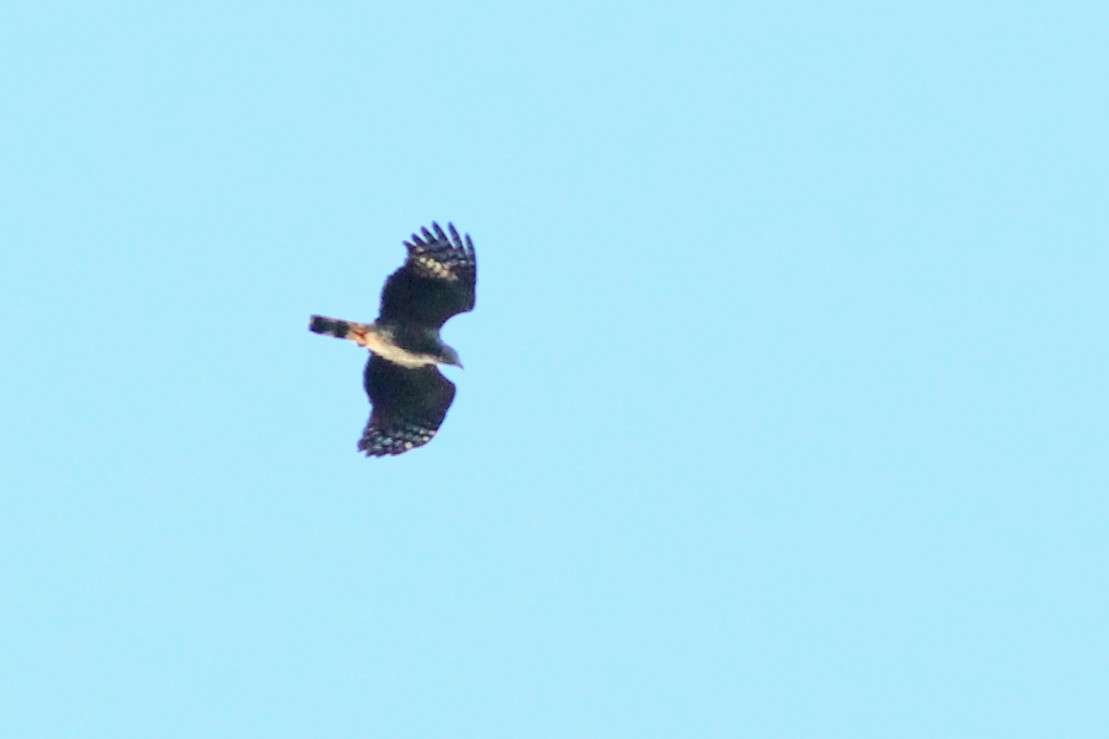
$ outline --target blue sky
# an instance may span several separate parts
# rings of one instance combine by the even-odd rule
[[[1102,3],[601,3],[191,3],[9,4],[1,11],[0,300],[4,309],[0,545],[4,576],[0,734],[15,737],[1103,737],[1109,729],[1107,382],[1108,13]],[[465,361],[456,402],[433,444],[395,459],[365,460],[354,449],[368,410],[360,385],[362,350],[306,332],[309,313],[372,320],[382,279],[403,260],[402,238],[435,218],[473,234],[480,262],[478,308],[444,330]]]

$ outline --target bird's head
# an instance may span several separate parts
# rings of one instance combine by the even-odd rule
[[[463,367],[458,354],[453,348],[443,345],[443,346],[440,352],[439,363],[461,367]]]

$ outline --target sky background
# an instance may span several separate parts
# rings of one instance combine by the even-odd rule
[[[1109,732],[1108,462],[1109,8],[1102,2],[700,3],[595,1],[571,3],[5,3],[0,16],[0,296],[3,310],[0,427],[0,735],[7,737],[1105,737]],[[354,448],[369,410],[361,388],[362,349],[307,332],[310,313],[372,320],[383,278],[402,262],[404,237],[434,219],[472,233],[480,263],[477,307],[443,332],[467,364],[443,430],[429,446],[394,459],[366,460]]]

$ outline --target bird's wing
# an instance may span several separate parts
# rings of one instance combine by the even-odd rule
[[[468,234],[462,238],[452,224],[448,224],[449,235],[436,223],[432,223],[432,230],[423,227],[421,235],[413,234],[410,240],[404,243],[409,253],[405,264],[388,278],[382,290],[380,320],[392,322],[403,321],[439,328],[453,315],[472,310],[475,304],[476,260],[473,244]]]
[[[435,434],[442,423],[455,396],[455,385],[444,377],[434,365],[416,368],[406,368],[377,356],[372,356],[365,367],[364,386],[373,407],[371,416],[357,447],[368,456],[396,455],[427,443]]]

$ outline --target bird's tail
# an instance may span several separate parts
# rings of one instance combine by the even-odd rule
[[[363,328],[363,324],[317,315],[312,315],[310,321],[309,329],[313,332],[324,335],[332,336],[340,339],[355,338],[351,333],[357,333],[358,329]]]

